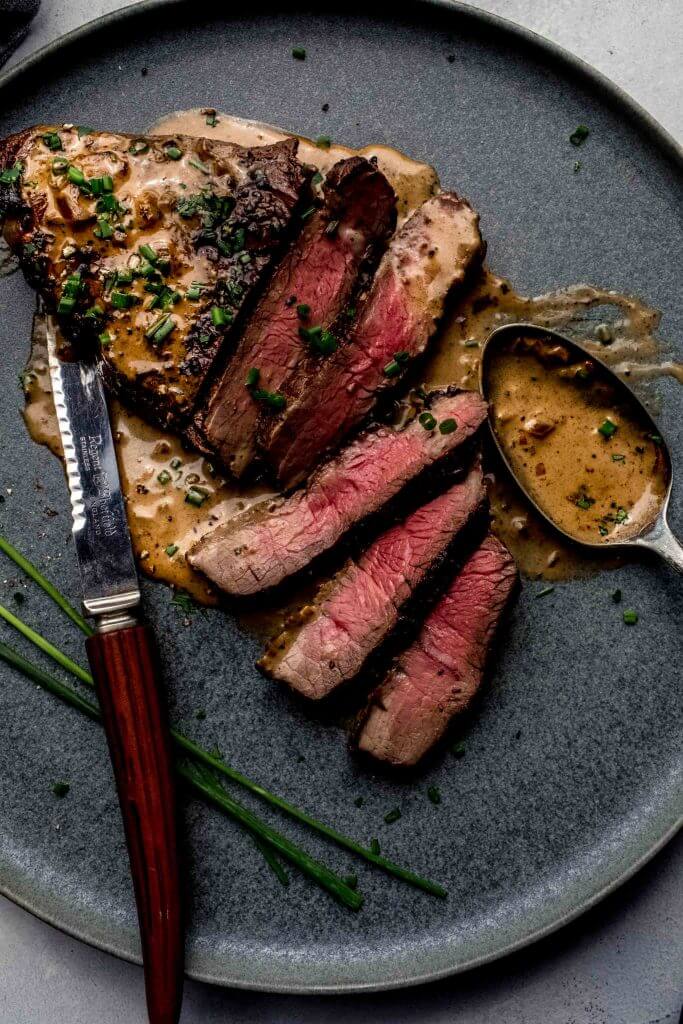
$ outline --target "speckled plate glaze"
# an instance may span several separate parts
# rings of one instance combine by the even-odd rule
[[[500,644],[487,696],[467,735],[466,757],[440,759],[419,782],[407,784],[365,774],[348,755],[343,732],[313,720],[252,667],[260,645],[221,612],[197,613],[186,627],[164,586],[145,583],[145,602],[161,641],[173,719],[208,746],[217,743],[233,764],[358,838],[379,837],[384,850],[448,886],[450,898],[444,903],[407,889],[283,821],[282,827],[342,871],[356,871],[367,898],[362,913],[351,915],[295,874],[287,891],[266,870],[247,837],[224,818],[191,801],[184,806],[188,874],[188,973],[219,984],[287,991],[341,991],[408,985],[481,964],[544,935],[584,910],[630,875],[674,833],[681,815],[681,585],[663,565],[641,562],[593,578],[559,585],[540,601],[537,584],[525,584]],[[491,265],[531,293],[584,280],[635,292],[663,310],[661,336],[682,343],[680,153],[660,128],[612,85],[556,47],[497,19],[458,5],[327,6],[324,14],[281,3],[274,10],[255,1],[244,14],[214,15],[220,5],[151,3],[105,18],[45,49],[0,79],[0,134],[43,120],[138,131],[165,111],[208,104],[315,136],[323,132],[352,145],[384,140],[435,164],[444,183],[460,189],[480,211]],[[139,957],[135,914],[120,823],[102,734],[97,728],[0,665],[0,886],[11,898],[70,933],[131,960]],[[1,482],[0,528],[77,600],[79,591],[64,481],[57,460],[30,442],[22,425],[17,377],[26,357],[34,298],[17,273],[0,281]],[[82,640],[42,595],[29,587],[24,610],[30,622],[82,659]],[[661,424],[683,471],[683,424],[675,381],[657,383]],[[579,122],[591,126],[578,175],[568,136]],[[617,586],[641,619],[628,629],[609,594]],[[671,524],[683,534],[683,489],[679,481],[672,499]],[[2,563],[0,600],[9,603],[19,577]],[[57,778],[71,781],[69,797],[56,801],[49,786]],[[397,804],[404,810],[400,822],[385,826],[382,815]],[[425,797],[428,784],[438,784],[444,798],[437,808]],[[306,46],[306,62],[292,60],[292,45]]]

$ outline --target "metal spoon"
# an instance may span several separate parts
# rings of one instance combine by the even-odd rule
[[[672,462],[666,442],[662,441],[661,449],[667,464],[668,486],[655,519],[643,527],[640,533],[627,539],[617,538],[593,542],[579,539],[562,529],[536,501],[517,477],[496,432],[492,409],[489,407],[489,424],[494,441],[503,460],[516,482],[536,511],[560,533],[573,543],[603,551],[607,548],[645,548],[655,552],[679,572],[683,573],[683,548],[670,529],[667,519],[667,513],[672,487]],[[482,395],[487,401],[489,397],[489,368],[492,356],[499,344],[512,336],[535,336],[556,341],[582,358],[586,358],[598,366],[618,393],[620,390],[652,427],[652,433],[662,437],[659,429],[647,410],[631,388],[608,367],[603,361],[574,341],[556,331],[529,323],[517,322],[498,327],[487,338],[482,353],[479,382]]]

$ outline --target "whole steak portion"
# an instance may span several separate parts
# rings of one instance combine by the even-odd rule
[[[428,616],[415,643],[404,652],[379,688],[372,694],[357,742],[360,751],[392,766],[412,767],[442,738],[450,722],[471,703],[481,684],[486,661],[498,623],[517,581],[516,569],[509,551],[490,534],[469,559],[444,596]]]
[[[479,219],[468,203],[452,193],[442,193],[426,201],[400,228],[389,245],[346,344],[342,344],[330,357],[311,369],[307,379],[296,379],[296,386],[287,388],[287,409],[275,420],[263,442],[265,456],[283,487],[290,487],[305,477],[328,449],[336,447],[369,413],[383,390],[396,385],[411,362],[423,354],[436,329],[449,297],[483,258],[484,246],[479,229]]]
[[[188,137],[149,137],[85,131],[72,126],[38,126],[6,139],[0,146],[0,214],[5,216],[4,233],[10,247],[18,254],[27,277],[42,295],[50,312],[55,312],[67,339],[100,350],[108,385],[155,422],[176,428],[187,420],[216,359],[230,343],[235,324],[298,221],[296,207],[308,192],[309,171],[296,160],[296,139],[250,150],[228,143]]]
[[[438,464],[442,464],[479,429],[486,416],[486,405],[478,393],[450,390],[433,394],[429,410],[400,430],[379,426],[361,435],[315,473],[307,485],[289,496],[261,502],[203,536],[187,555],[191,566],[205,574],[216,586],[235,598],[248,598],[275,587],[302,570],[335,545],[351,529],[388,506],[406,488]]]
[[[486,500],[481,467],[477,464],[465,478],[382,534],[357,559],[349,559],[334,579],[324,584],[312,605],[303,609],[298,617],[304,621],[302,627],[291,626],[273,640],[258,666],[268,675],[287,684],[294,690],[310,699],[319,700],[360,673],[371,654],[375,653],[396,626],[402,614],[418,591],[423,595],[445,563],[459,533]]]
[[[206,445],[216,453],[236,477],[241,477],[257,455],[257,428],[260,422],[266,435],[275,411],[286,400],[281,390],[302,362],[318,364],[338,343],[338,334],[348,326],[347,307],[369,272],[373,272],[396,219],[394,193],[384,176],[369,161],[356,157],[337,162],[327,174],[323,188],[324,205],[310,215],[302,232],[278,266],[268,288],[251,315],[235,353],[212,388],[206,405],[198,415],[195,430]]]

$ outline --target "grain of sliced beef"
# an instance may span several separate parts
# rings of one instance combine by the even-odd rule
[[[311,216],[299,238],[285,256],[274,275],[268,289],[255,308],[234,355],[210,391],[205,409],[194,426],[208,447],[216,451],[235,476],[240,477],[256,456],[256,433],[260,421],[265,431],[274,414],[267,397],[282,393],[284,385],[311,348],[328,348],[336,344],[335,325],[366,273],[373,270],[396,220],[394,192],[385,178],[369,161],[355,157],[335,163],[325,179],[324,206]],[[310,353],[310,358],[322,359],[325,355]],[[258,375],[247,388],[250,371],[254,379]]]
[[[359,751],[389,765],[407,767],[415,765],[443,736],[450,722],[471,703],[481,684],[487,656],[499,621],[517,580],[516,568],[509,552],[494,536],[490,535],[470,557],[443,597],[428,616],[417,639],[401,656],[385,680],[373,694],[357,742]]]
[[[40,125],[0,142],[0,216],[5,215],[4,234],[31,283],[39,290],[50,312],[57,313],[65,337],[100,351],[107,384],[155,422],[176,427],[189,418],[196,399],[220,352],[231,343],[231,329],[290,235],[298,202],[308,195],[309,172],[296,160],[297,140],[251,149],[213,140],[185,137],[144,137]]]
[[[452,547],[455,538],[486,499],[481,469],[478,463],[462,481],[411,514],[381,535],[364,551],[358,560],[349,559],[334,579],[324,584],[312,605],[304,608],[297,618],[304,623],[298,630],[294,622],[273,641],[259,664],[266,674],[289,685],[292,689],[311,699],[322,699],[343,683],[356,677],[369,658],[394,630],[401,614],[417,590],[432,578]]]
[[[477,393],[452,390],[433,394],[430,413],[438,427],[428,430],[417,418],[400,431],[381,426],[364,433],[316,472],[307,486],[286,497],[262,502],[205,535],[188,554],[190,565],[204,573],[213,583],[232,597],[249,597],[271,589],[303,569],[335,545],[347,531],[387,506],[398,494],[435,464],[442,463],[479,429],[486,416],[486,405]]]
[[[279,416],[264,443],[264,454],[283,486],[288,487],[305,477],[327,449],[335,446],[367,415],[384,389],[395,385],[411,361],[423,353],[441,318],[447,299],[483,256],[484,249],[477,216],[468,203],[451,193],[443,193],[427,200],[397,232],[382,260],[358,320],[347,341],[306,380],[298,380],[296,393],[288,395],[287,409]]]

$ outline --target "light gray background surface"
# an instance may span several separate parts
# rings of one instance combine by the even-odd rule
[[[575,924],[550,939],[496,965],[435,985],[393,994],[310,999],[223,991],[189,982],[182,1024],[329,1024],[354,1020],[354,1024],[446,1024],[654,1024],[677,1021],[683,993],[683,902],[682,891],[683,839],[677,839],[627,885]],[[552,0],[488,0],[475,5],[518,22],[558,42],[611,77],[645,107],[679,140],[683,137],[682,72],[683,8],[679,0]],[[0,1024],[145,1024],[142,971],[72,940],[4,900],[0,901]],[[89,19],[125,5],[119,0],[44,0],[41,11],[15,60]]]

